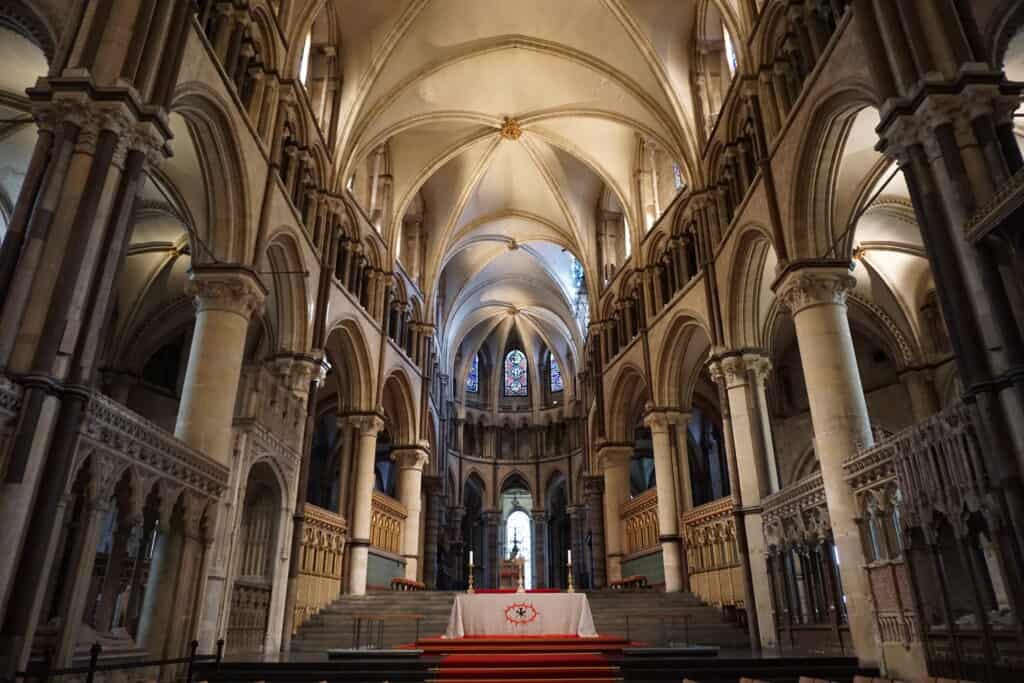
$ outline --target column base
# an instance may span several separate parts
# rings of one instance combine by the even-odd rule
[[[609,585],[613,582],[622,580],[622,557],[618,554],[608,554],[606,562],[606,576],[607,584]]]
[[[347,545],[349,556],[349,567],[348,592],[352,595],[366,595],[368,562],[368,550],[369,542],[362,540],[350,540]]]

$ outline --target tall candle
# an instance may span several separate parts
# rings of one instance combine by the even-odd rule
[[[572,556],[571,549],[570,549],[567,551],[568,555],[568,564],[571,565],[572,563]]]
[[[471,549],[469,552],[469,565],[472,566],[473,564],[473,552]]]

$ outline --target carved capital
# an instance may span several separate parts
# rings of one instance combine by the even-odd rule
[[[251,270],[242,267],[198,266],[192,268],[185,292],[194,298],[198,313],[214,310],[234,313],[249,320],[254,313],[262,309],[268,291]]]
[[[367,413],[365,414],[353,414],[345,416],[342,418],[347,425],[358,430],[361,437],[364,436],[374,436],[380,432],[384,427],[384,421],[379,415]]]
[[[631,458],[633,454],[633,447],[626,445],[607,445],[600,448],[598,452],[598,460],[599,466],[602,470],[606,470],[618,467],[628,467]]]
[[[752,379],[759,385],[764,381],[771,368],[771,361],[766,357],[757,353],[736,353],[722,356],[712,361],[709,365],[709,370],[714,381],[729,389],[748,385]]]
[[[777,291],[781,303],[794,315],[810,307],[822,305],[845,306],[848,291],[856,285],[856,279],[850,275],[848,268],[833,266],[808,266],[785,274]]]
[[[644,417],[644,424],[650,429],[652,433],[668,433],[673,425],[678,424],[683,421],[683,413],[672,410],[656,410],[651,407]]]
[[[390,457],[393,462],[395,462],[399,470],[415,470],[421,472],[429,460],[429,456],[425,449],[419,448],[407,448],[393,451]]]

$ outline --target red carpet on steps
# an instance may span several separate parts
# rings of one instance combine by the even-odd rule
[[[617,659],[623,648],[634,644],[624,639],[606,636],[591,638],[555,635],[551,636],[484,636],[456,639],[428,638],[419,640],[414,646],[429,655],[441,655],[441,660],[434,679],[437,683],[461,681],[491,682],[496,681],[581,681],[604,682],[621,680],[619,668],[609,657]]]

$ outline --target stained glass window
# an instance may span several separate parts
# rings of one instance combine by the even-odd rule
[[[504,384],[506,396],[515,397],[528,396],[527,362],[524,353],[516,348],[506,354],[504,365]]]
[[[563,391],[564,387],[563,381],[557,359],[555,358],[553,354],[549,354],[550,362],[550,391],[554,393]]]
[[[466,381],[466,392],[471,393],[479,393],[479,356],[478,354],[473,357]]]

